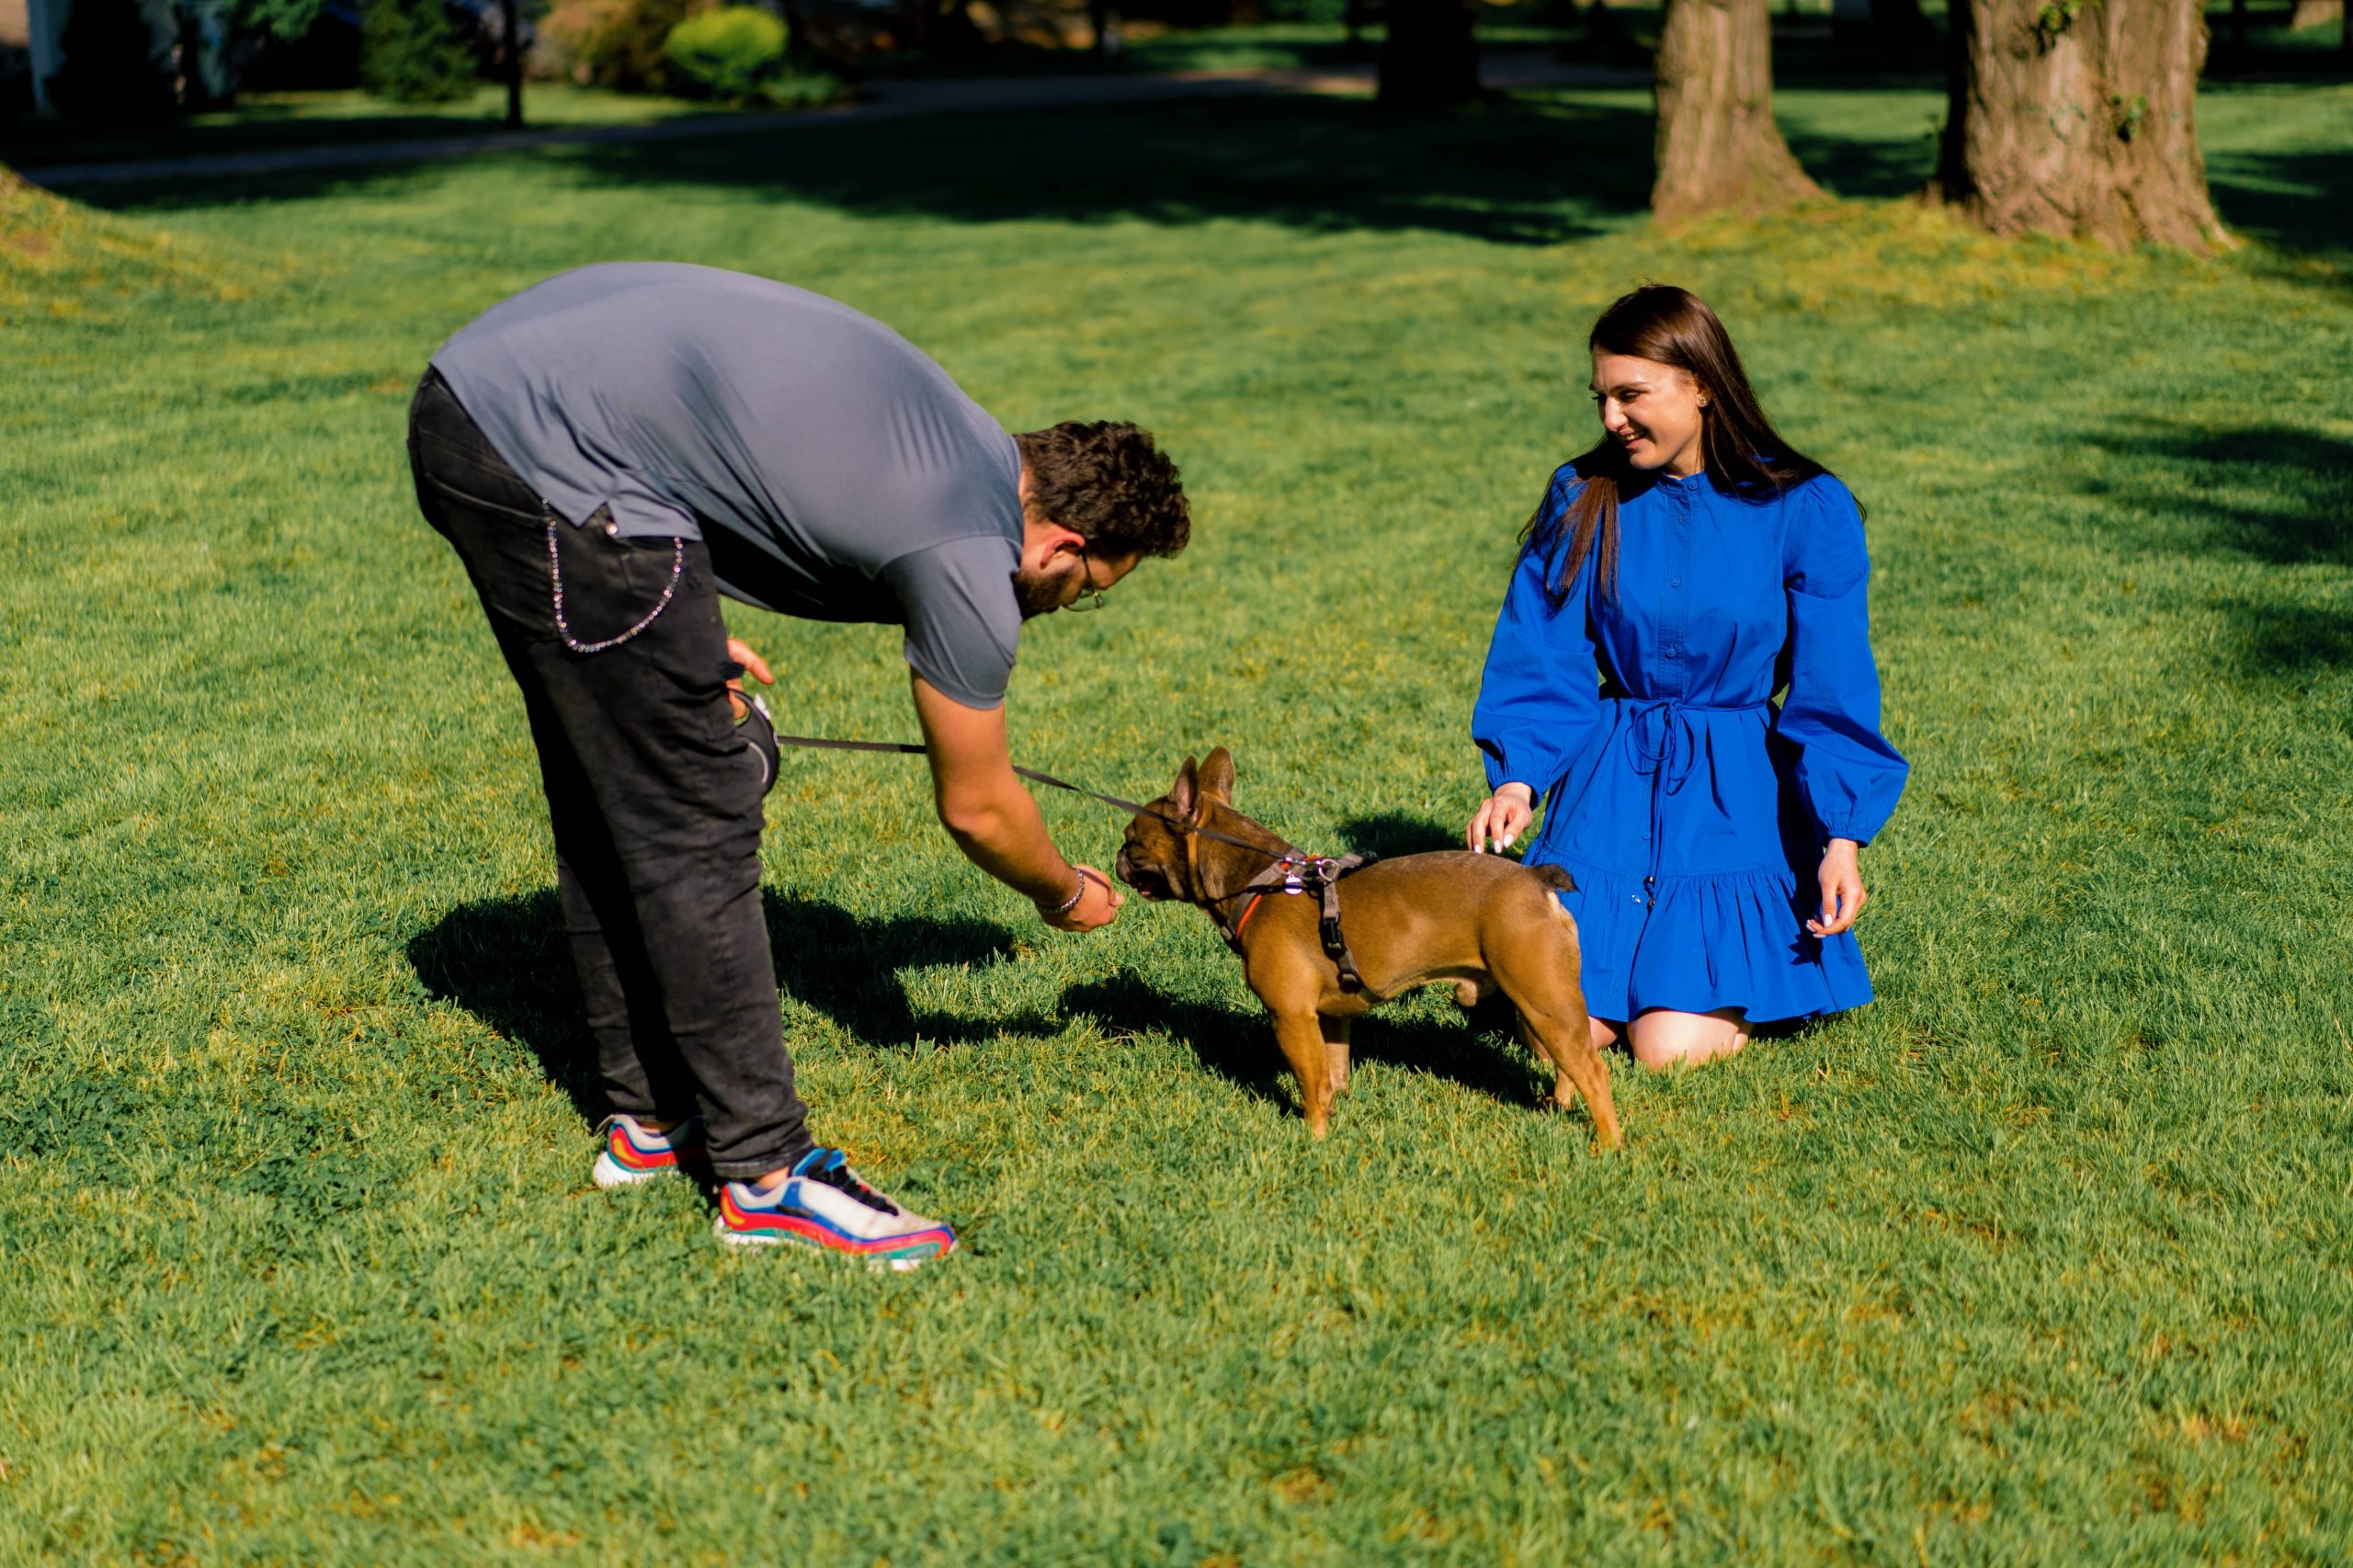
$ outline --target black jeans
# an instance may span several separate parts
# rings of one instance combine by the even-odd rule
[[[726,695],[726,634],[706,548],[700,541],[617,538],[601,514],[580,528],[558,519],[489,444],[439,375],[428,369],[411,405],[409,451],[421,510],[462,559],[525,703],[552,823],[560,893],[586,1017],[611,1111],[673,1118],[704,1116],[713,1172],[743,1179],[790,1165],[813,1145],[782,1036],[774,964],[762,907],[758,850],[766,769],[734,725]],[[593,653],[574,647],[615,637],[645,620],[642,631]],[[557,623],[557,569],[566,632]]]

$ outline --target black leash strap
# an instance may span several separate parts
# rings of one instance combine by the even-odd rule
[[[1183,824],[1142,803],[1080,787],[1043,772],[1014,764],[1011,770],[1023,778],[1094,800],[1118,809],[1153,817],[1176,829],[1265,856],[1279,858],[1287,851],[1272,849],[1203,827]],[[854,741],[778,734],[777,744],[802,748],[919,756],[927,755],[926,747],[919,744]]]

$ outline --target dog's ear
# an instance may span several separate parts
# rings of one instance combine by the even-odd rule
[[[1234,770],[1231,755],[1225,747],[1219,746],[1212,749],[1201,766],[1199,779],[1200,792],[1209,799],[1231,804],[1234,783]]]
[[[1199,776],[1196,759],[1188,756],[1185,761],[1169,793],[1169,798],[1178,818],[1190,823],[1197,814],[1199,801]]]

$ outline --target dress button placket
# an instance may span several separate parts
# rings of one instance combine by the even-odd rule
[[[1683,657],[1688,629],[1688,596],[1682,588],[1690,569],[1693,546],[1693,480],[1669,481],[1665,487],[1673,499],[1670,565],[1674,573],[1669,578],[1662,626],[1664,667],[1659,670],[1654,688],[1661,696],[1678,699],[1689,695],[1685,676],[1688,666]],[[1646,915],[1657,905],[1657,874],[1655,869],[1643,879],[1643,892],[1635,901],[1643,905]],[[1663,835],[1654,820],[1644,838],[1654,869],[1663,851]]]

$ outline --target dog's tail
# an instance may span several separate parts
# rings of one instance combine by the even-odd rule
[[[1576,885],[1570,874],[1558,866],[1547,864],[1529,868],[1547,887],[1556,893],[1576,891]]]

